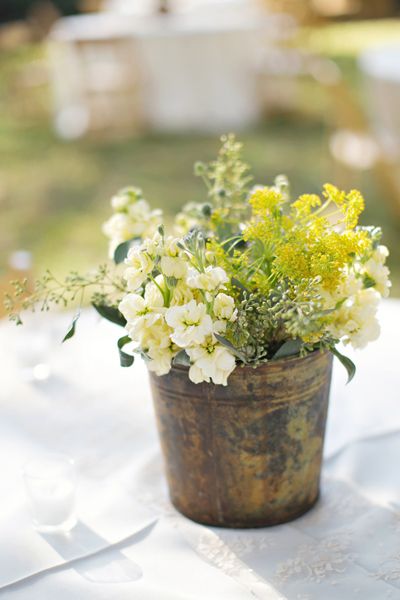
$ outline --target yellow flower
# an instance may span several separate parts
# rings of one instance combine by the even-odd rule
[[[314,194],[302,194],[296,201],[292,203],[292,209],[295,209],[296,215],[300,217],[307,217],[311,215],[312,209],[321,206],[321,200],[319,196]]]
[[[365,205],[364,199],[361,193],[357,190],[352,190],[346,194],[344,191],[341,191],[331,184],[325,184],[323,194],[326,199],[335,203],[343,214],[345,226],[349,229],[354,229],[357,225],[360,214],[363,212]]]
[[[265,187],[260,189],[256,189],[250,197],[249,202],[252,207],[254,215],[263,216],[268,212],[272,212],[278,208],[283,204],[285,200],[282,194],[272,188]]]

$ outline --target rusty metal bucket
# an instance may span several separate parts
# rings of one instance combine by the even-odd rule
[[[151,385],[170,493],[171,501],[180,512],[194,521],[215,526],[244,528],[266,526],[286,522],[300,516],[312,507],[318,498],[323,445],[331,379],[332,357],[331,353],[318,351],[301,358],[286,358],[264,364],[254,369],[250,367],[237,368],[231,375],[227,387],[204,383],[195,385],[190,381],[186,367],[173,367],[169,374],[161,377],[150,373]]]

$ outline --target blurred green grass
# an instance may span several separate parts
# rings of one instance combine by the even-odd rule
[[[106,241],[99,228],[110,212],[109,199],[118,188],[131,184],[142,187],[149,202],[155,207],[162,207],[169,219],[186,202],[205,198],[203,184],[193,176],[193,163],[197,160],[210,160],[215,156],[219,143],[217,135],[170,135],[153,134],[128,140],[63,142],[55,137],[50,124],[50,97],[44,76],[42,85],[44,51],[39,45],[1,53],[0,61],[0,270],[6,268],[8,257],[13,250],[24,248],[32,251],[36,274],[48,267],[58,274],[64,274],[70,269],[85,270],[103,261],[106,255]],[[238,134],[245,145],[245,159],[252,165],[255,178],[258,183],[270,183],[277,174],[284,172],[290,177],[293,193],[318,192],[325,181],[340,182],[328,151],[328,132],[322,103],[309,117],[290,116],[270,118],[258,128]],[[363,217],[363,224],[381,225],[384,230],[384,241],[391,249],[390,266],[392,270],[395,294],[400,295],[400,250],[398,242],[400,227],[392,218],[371,173],[352,175],[351,184],[360,188],[367,198],[367,207]],[[340,55],[341,65],[352,86],[358,87],[354,55],[349,51]],[[337,45],[332,44],[332,54],[336,53]],[[312,43],[314,48],[318,46],[315,36]]]

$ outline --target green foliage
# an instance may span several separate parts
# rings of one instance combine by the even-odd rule
[[[124,347],[132,342],[131,338],[127,335],[122,337],[118,340],[117,345],[119,353],[121,367],[130,367],[134,362],[134,356],[130,355],[123,351]]]
[[[76,328],[76,324],[80,316],[80,312],[78,312],[74,317],[72,322],[69,328],[62,341],[63,342],[64,342],[71,338],[75,335]]]
[[[30,292],[27,280],[11,282],[13,286],[13,293],[5,295],[4,306],[12,319],[18,324],[22,324],[21,312],[26,310],[46,312],[55,306],[66,307],[77,305],[82,306],[86,303],[88,295],[90,301],[102,316],[122,325],[122,316],[118,317],[115,311],[121,298],[126,292],[126,284],[123,278],[108,265],[101,265],[95,270],[83,275],[72,270],[64,279],[57,278],[48,270],[35,282],[34,291]],[[73,323],[72,332],[68,337],[73,335],[75,328],[75,323]]]
[[[348,379],[347,383],[350,383],[354,376],[356,372],[356,367],[350,358],[340,353],[334,345],[329,348],[332,353],[333,353],[335,357],[337,357],[346,370],[348,375]]]
[[[288,340],[282,344],[275,354],[274,353],[273,359],[277,359],[297,355],[299,355],[304,345],[304,341],[298,338],[294,339]]]
[[[117,308],[113,306],[108,306],[105,304],[100,304],[92,303],[92,305],[95,309],[100,315],[102,317],[114,324],[118,325],[124,328],[126,324],[126,320]]]
[[[294,353],[294,347],[298,353],[308,344],[304,340],[312,338],[321,328],[322,306],[316,290],[316,282],[313,284],[291,287],[286,283],[280,283],[266,296],[256,292],[240,291],[241,297],[239,301],[237,321],[229,323],[226,335],[227,340],[245,357],[245,362],[256,363]]]
[[[114,260],[115,264],[119,264],[123,262],[127,256],[131,244],[131,240],[123,242],[122,243],[118,245],[114,252]]]
[[[249,167],[242,159],[242,144],[236,140],[234,134],[221,137],[222,145],[216,161],[212,161],[208,164],[196,162],[194,170],[195,174],[203,179],[208,191],[209,203],[201,206],[201,218],[210,220],[209,226],[214,232],[219,240],[225,240],[239,232],[240,223],[249,215],[249,206],[247,200],[249,189],[249,185],[253,178],[249,174]],[[183,209],[195,217],[195,208],[192,204]]]
[[[173,360],[173,364],[175,365],[179,365],[187,367],[191,366],[190,365],[190,359],[185,350],[181,350],[174,356]]]

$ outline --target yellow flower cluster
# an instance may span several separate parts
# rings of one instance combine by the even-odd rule
[[[360,257],[371,251],[371,240],[366,231],[355,229],[359,215],[365,205],[361,193],[355,190],[348,193],[342,192],[330,184],[326,184],[323,192],[325,203],[316,194],[303,194],[285,210],[285,200],[282,194],[271,188],[257,189],[249,200],[253,210],[252,217],[244,231],[244,239],[249,243],[261,243],[264,249],[264,266],[260,256],[254,281],[264,290],[271,282],[284,278],[299,283],[303,278],[312,279],[319,277],[324,288],[332,290],[341,282],[344,267],[354,261],[355,257]],[[251,253],[248,253],[248,266],[251,264]],[[263,280],[263,274],[267,276],[268,285]],[[334,211],[327,208],[334,203]],[[338,211],[340,217],[335,219]]]
[[[332,202],[335,203],[342,213],[344,222],[347,228],[352,229],[356,228],[360,214],[364,211],[365,203],[363,197],[358,190],[352,190],[347,194],[343,191],[341,191],[331,184],[325,184],[323,194],[328,204]]]
[[[253,210],[253,214],[261,217],[267,214],[273,214],[284,202],[284,198],[282,194],[273,188],[265,187],[256,189],[250,198],[249,202]]]

